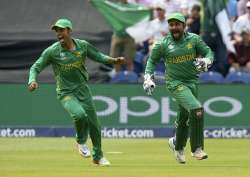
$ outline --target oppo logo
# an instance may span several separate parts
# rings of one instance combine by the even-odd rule
[[[209,114],[213,116],[220,117],[229,117],[233,116],[237,114],[242,111],[242,106],[241,102],[237,100],[234,98],[230,97],[226,97],[220,96],[221,97],[217,97],[211,98],[205,102],[203,106],[204,106],[204,110]],[[225,102],[231,104],[231,109],[224,112],[217,112],[211,109],[211,105],[216,102]]]
[[[104,116],[108,116],[114,113],[119,110],[119,122],[125,124],[127,123],[130,116],[137,117],[141,117],[143,120],[155,114],[160,114],[161,119],[161,123],[168,124],[171,116],[176,116],[177,114],[175,111],[170,109],[171,99],[168,97],[162,97],[159,101],[151,97],[144,96],[124,97],[120,97],[118,102],[111,97],[103,96],[94,96],[93,99],[97,102],[102,102],[107,106],[102,110],[98,110],[97,115],[101,117]],[[241,112],[242,108],[241,102],[234,98],[230,97],[224,97],[214,97],[209,99],[204,102],[204,108],[205,112],[212,116],[221,117],[230,117],[235,115]],[[217,102],[225,102],[231,105],[230,109],[223,112],[218,112],[210,107]],[[128,107],[132,102],[139,106],[143,102],[148,104],[148,108],[142,111],[133,111]],[[133,110],[139,109],[134,107]]]

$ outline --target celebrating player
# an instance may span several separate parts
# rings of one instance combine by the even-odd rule
[[[174,13],[169,16],[168,21],[170,34],[169,34],[154,45],[146,66],[143,87],[148,95],[152,95],[155,85],[153,78],[154,68],[161,58],[163,58],[166,66],[166,78],[167,88],[178,104],[178,113],[176,123],[176,136],[169,139],[169,145],[175,155],[176,160],[180,163],[185,163],[184,149],[190,132],[191,155],[199,160],[205,159],[209,156],[203,151],[204,147],[204,139],[203,132],[204,120],[203,116],[204,112],[201,104],[197,99],[198,88],[197,88],[199,72],[207,71],[213,61],[213,54],[210,48],[201,40],[200,36],[192,33],[184,32],[185,26],[185,17],[180,13]]]
[[[83,40],[76,39],[71,37],[72,27],[72,23],[67,19],[60,19],[52,26],[52,30],[54,30],[59,41],[53,44],[43,51],[42,55],[38,59],[33,65],[30,70],[28,86],[29,90],[33,91],[38,88],[37,77],[40,72],[47,66],[51,64],[52,65],[56,81],[57,89],[57,95],[62,105],[67,111],[73,119],[75,125],[77,146],[80,154],[84,157],[90,157],[90,151],[85,143],[89,134],[93,145],[93,163],[103,166],[107,166],[111,164],[103,155],[101,143],[101,129],[100,124],[97,118],[95,106],[94,106],[91,92],[87,84],[88,78],[88,74],[85,65],[85,60],[89,58],[98,62],[113,64],[124,64],[124,57],[113,58],[105,55],[98,51],[94,46]]]

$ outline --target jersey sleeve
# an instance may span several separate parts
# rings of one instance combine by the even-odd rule
[[[157,63],[160,61],[161,57],[163,57],[162,50],[163,50],[162,47],[161,39],[160,41],[155,43],[153,48],[147,61],[146,67],[145,70],[145,74],[149,74],[151,75],[153,74]]]
[[[212,51],[205,43],[201,38],[201,37],[197,35],[196,43],[196,47],[198,55],[202,55],[200,56],[210,59],[211,63],[212,63],[214,59],[214,55]]]
[[[32,82],[37,80],[37,77],[40,72],[47,66],[50,64],[50,50],[48,47],[47,49],[43,51],[43,52],[36,62],[34,63],[30,69],[29,75],[29,79],[28,84],[30,84]]]
[[[108,56],[97,50],[98,49],[94,47],[94,46],[87,42],[85,42],[87,50],[87,57],[92,60],[97,61],[97,62],[106,64],[110,63],[111,57]]]

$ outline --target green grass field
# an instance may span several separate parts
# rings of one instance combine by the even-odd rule
[[[105,155],[113,164],[109,167],[98,167],[92,164],[91,158],[87,159],[82,159],[76,150],[73,138],[0,138],[0,177],[99,177],[188,177],[250,177],[250,139],[209,139],[205,140],[207,153],[209,154],[209,159],[202,161],[198,161],[190,157],[190,150],[189,145],[186,150],[186,155],[187,163],[184,165],[176,163],[171,152],[168,147],[166,139],[104,139],[103,144]]]

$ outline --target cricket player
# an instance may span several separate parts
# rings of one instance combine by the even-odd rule
[[[176,136],[169,139],[169,145],[175,155],[176,160],[180,163],[185,163],[184,149],[190,133],[191,156],[199,160],[208,158],[208,155],[203,151],[204,147],[204,140],[203,131],[204,119],[203,117],[204,113],[202,105],[197,99],[198,89],[197,85],[198,81],[198,76],[200,72],[207,71],[213,61],[213,54],[211,50],[201,39],[198,35],[184,31],[186,26],[185,17],[180,13],[174,13],[169,16],[168,21],[169,29],[170,33],[154,45],[146,65],[143,87],[147,94],[151,96],[155,86],[153,79],[154,68],[162,57],[164,60],[166,71],[166,80],[167,88],[175,99],[178,104],[178,113],[176,123]]]
[[[59,19],[52,27],[56,34],[58,41],[53,44],[43,51],[43,52],[36,62],[31,66],[29,77],[28,87],[31,92],[38,88],[37,77],[40,72],[48,65],[52,65],[56,81],[56,86],[57,96],[63,106],[73,119],[76,132],[76,140],[79,153],[84,157],[90,157],[90,151],[86,144],[87,139],[89,134],[92,141],[93,147],[93,162],[101,166],[107,166],[111,164],[103,155],[101,143],[101,129],[100,124],[97,118],[96,111],[92,98],[91,92],[87,84],[88,78],[88,74],[85,65],[86,58],[89,58],[98,62],[112,64],[124,64],[124,58],[122,57],[113,58],[105,55],[100,52],[93,46],[84,40],[76,39],[71,37],[72,27],[72,23],[67,19]]]

